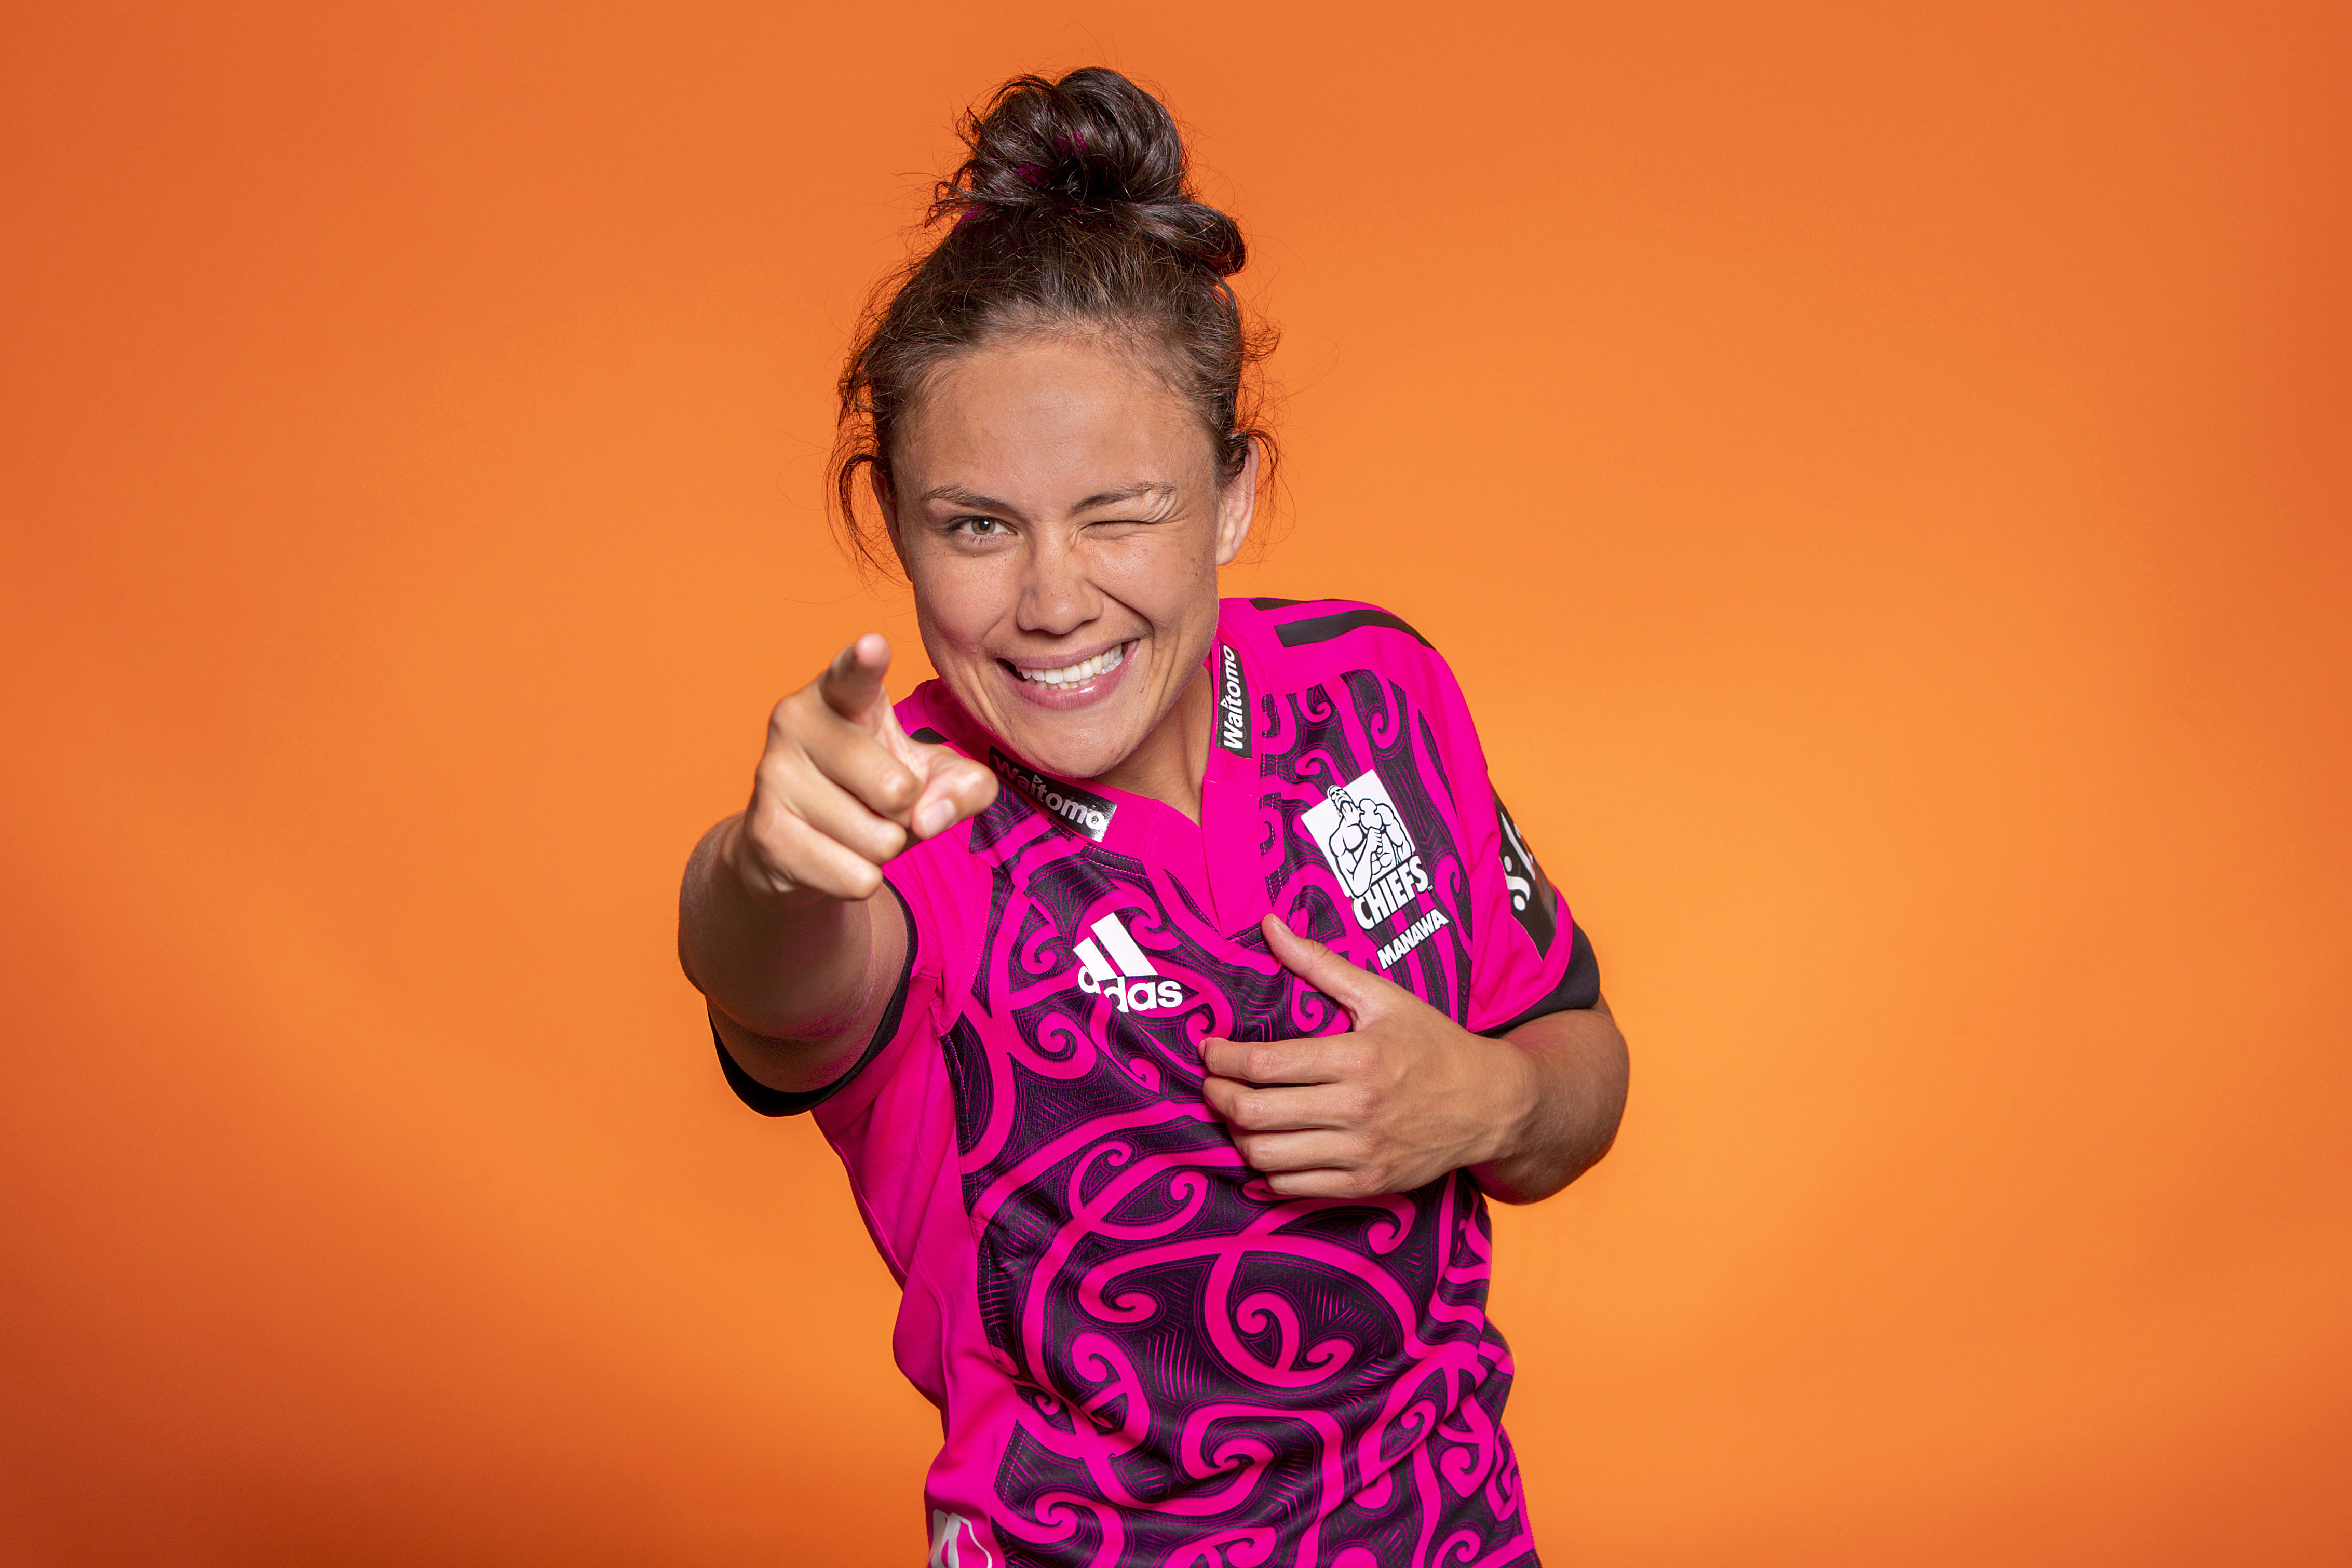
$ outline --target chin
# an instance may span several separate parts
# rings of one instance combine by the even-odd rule
[[[1055,729],[1043,726],[1027,726],[1021,732],[1004,737],[1013,748],[1041,770],[1058,777],[1077,781],[1091,780],[1116,767],[1135,749],[1131,743],[1124,744],[1118,739],[1098,735],[1055,732]]]

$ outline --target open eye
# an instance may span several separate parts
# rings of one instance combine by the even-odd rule
[[[982,515],[969,515],[953,519],[948,525],[948,532],[976,539],[1000,537],[1008,531],[1000,520]]]

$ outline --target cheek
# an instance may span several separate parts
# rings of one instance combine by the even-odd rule
[[[990,563],[945,557],[910,565],[909,577],[919,621],[928,645],[944,648],[968,648],[980,642],[1002,616],[1006,606],[1001,602],[1003,573],[989,570]]]
[[[1100,584],[1155,625],[1171,626],[1188,622],[1204,614],[1213,619],[1216,574],[1213,536],[1189,529],[1182,533],[1146,534],[1100,566]]]

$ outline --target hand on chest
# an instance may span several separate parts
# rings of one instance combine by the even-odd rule
[[[1471,919],[1457,810],[1429,730],[1394,686],[1367,675],[1349,678],[1342,695],[1319,686],[1270,699],[1253,758],[1224,758],[1198,827],[1152,802],[1119,802],[1116,812],[1158,811],[1145,833],[1131,820],[1106,843],[1019,798],[999,804],[1010,819],[974,844],[993,861],[974,1024],[1034,1068],[1108,1048],[1138,1082],[1171,1072],[1198,1081],[1200,1039],[1274,1040],[1336,1033],[1349,1026],[1345,1012],[1276,961],[1256,922],[1267,912],[1460,1021],[1467,1007]]]

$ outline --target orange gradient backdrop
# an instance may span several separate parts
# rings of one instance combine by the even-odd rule
[[[693,5],[13,6],[0,47],[5,967],[0,1154],[0,1559],[11,1564],[915,1564],[933,1416],[888,1363],[893,1291],[814,1127],[761,1121],[730,1100],[672,952],[675,876],[698,831],[740,802],[768,706],[866,626],[899,641],[898,689],[920,674],[904,596],[860,585],[820,511],[831,381],[867,284],[898,258],[958,108],[1010,73],[1107,62],[1157,85],[1191,127],[1207,189],[1252,235],[1248,296],[1277,321],[1287,485],[1273,545],[1229,590],[1387,603],[1451,655],[1481,717],[1497,777],[1597,943],[1637,1065],[1618,1152],[1559,1200],[1501,1215],[1496,1307],[1522,1365],[1511,1413],[1549,1561],[1598,1565],[2336,1563],[2352,1560],[2352,1031],[2345,1021],[2352,905],[2352,483],[2347,472],[2352,35],[2342,5]]]

